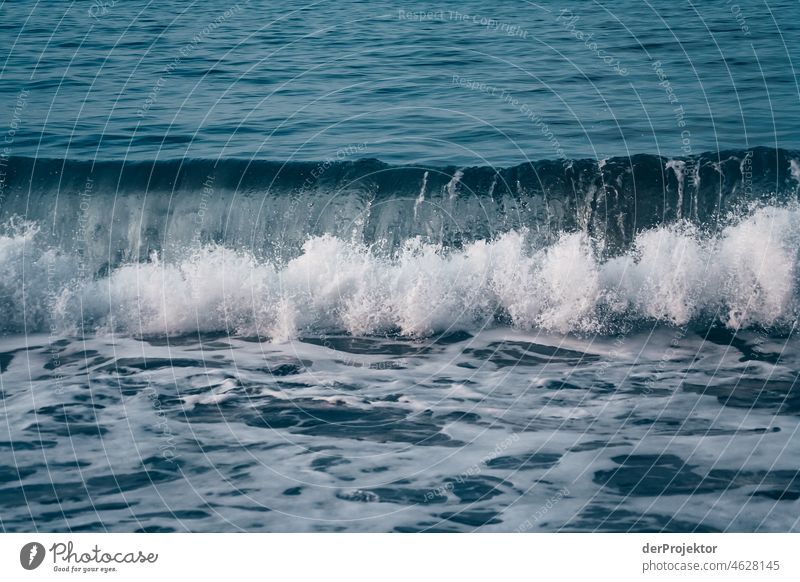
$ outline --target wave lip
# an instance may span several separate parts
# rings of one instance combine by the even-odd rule
[[[54,160],[9,158],[0,205],[0,222],[15,216],[41,225],[63,251],[83,253],[89,269],[97,273],[130,261],[147,260],[153,251],[173,256],[201,244],[215,243],[246,249],[263,258],[296,256],[309,236],[329,235],[397,250],[415,236],[445,246],[458,246],[477,240],[490,240],[509,230],[529,229],[551,244],[564,232],[584,232],[608,255],[626,251],[640,231],[683,219],[716,230],[728,223],[730,216],[752,201],[784,201],[796,199],[800,182],[800,153],[791,150],[755,148],[671,159],[645,154],[601,160],[536,161],[508,168],[392,166],[370,159],[348,162],[276,162],[229,159],[138,162]]]
[[[181,333],[193,331],[228,331],[282,338],[323,330],[345,330],[353,334],[396,333],[419,337],[450,329],[466,330],[500,324],[565,332],[608,333],[649,322],[682,325],[714,321],[732,327],[788,328],[796,322],[798,278],[800,154],[789,150],[756,148],[671,159],[646,154],[605,160],[539,161],[508,168],[390,166],[374,159],[352,162],[178,161],[135,162],[8,159],[0,203],[0,307],[5,315],[0,327],[10,333],[38,330],[122,330],[132,333]]]

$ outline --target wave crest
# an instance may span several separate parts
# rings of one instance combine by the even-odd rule
[[[154,251],[147,262],[128,262],[98,277],[78,277],[82,257],[54,249],[33,222],[7,224],[0,238],[0,295],[4,332],[29,332],[50,327],[66,332],[116,330],[134,334],[178,334],[197,331],[223,331],[283,340],[307,333],[337,330],[357,334],[399,333],[410,336],[423,336],[450,330],[473,330],[499,324],[561,332],[608,333],[647,323],[678,325],[714,321],[735,329],[746,327],[782,328],[794,325],[798,312],[798,250],[800,246],[800,207],[792,206],[760,206],[713,235],[686,221],[641,231],[626,252],[606,260],[586,232],[562,233],[553,243],[539,247],[537,238],[524,228],[454,248],[412,237],[393,253],[331,235],[308,237],[299,255],[287,262],[269,261],[244,250],[213,243],[199,246],[182,259],[165,261]]]

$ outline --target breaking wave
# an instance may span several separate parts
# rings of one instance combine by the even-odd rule
[[[309,333],[344,331],[354,334],[398,333],[413,336],[502,325],[561,332],[610,333],[647,324],[685,325],[697,323],[782,330],[794,326],[798,312],[798,250],[800,246],[797,157],[792,151],[760,149],[671,160],[650,156],[600,161],[540,162],[508,169],[391,167],[373,160],[292,164],[225,162],[92,163],[13,159],[0,201],[0,331],[11,333],[57,330],[66,333],[112,330],[133,334],[175,334],[220,331],[282,340]]]
[[[119,330],[136,334],[177,334],[198,331],[223,331],[285,340],[310,331],[343,330],[353,334],[399,333],[418,337],[449,330],[471,330],[501,324],[563,332],[607,333],[644,322],[684,325],[693,321],[714,320],[732,328],[749,327],[779,328],[794,325],[798,311],[798,250],[800,246],[800,208],[763,206],[711,237],[685,221],[640,232],[627,252],[606,260],[600,259],[591,238],[584,232],[565,233],[549,246],[537,247],[527,231],[509,231],[492,240],[477,240],[454,250],[413,238],[394,254],[381,253],[367,245],[327,235],[308,238],[299,255],[283,264],[261,260],[248,251],[215,244],[201,245],[180,261],[165,262],[154,252],[149,261],[124,264],[99,277],[79,277],[81,257],[52,249],[36,224],[18,223],[0,237],[0,303],[4,315],[2,327],[5,332],[33,331],[52,326],[62,331]]]

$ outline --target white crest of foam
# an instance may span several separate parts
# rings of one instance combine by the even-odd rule
[[[777,324],[794,314],[796,307],[798,249],[800,245],[800,215],[796,210],[765,208],[757,211],[748,219],[725,230],[719,240],[713,258],[716,264],[714,286],[727,326],[735,328],[757,325],[769,326]]]
[[[693,229],[687,225],[678,224],[641,233],[636,239],[632,252],[605,265],[603,271],[604,283],[616,311],[633,312],[644,318],[680,325],[686,324],[695,315],[702,300],[704,291],[703,276],[707,268],[703,246],[697,238]]]
[[[797,317],[798,253],[800,246],[800,210],[796,207],[767,207],[752,210],[747,216],[710,237],[684,222],[641,232],[628,252],[609,261],[598,258],[598,243],[583,233],[565,233],[547,247],[537,247],[525,231],[510,231],[492,240],[479,240],[451,250],[413,238],[393,256],[329,235],[307,239],[300,254],[284,264],[257,259],[252,253],[216,245],[198,246],[180,259],[165,261],[154,255],[148,263],[127,263],[104,276],[86,279],[75,276],[80,259],[52,250],[33,224],[7,225],[0,237],[0,303],[3,331],[30,331],[51,325],[70,332],[84,328],[113,329],[135,334],[172,334],[196,331],[225,331],[287,340],[309,332],[340,329],[358,335],[398,330],[409,337],[456,329],[473,330],[505,320],[518,327],[558,331],[605,332],[622,320],[684,325],[698,318],[716,319],[731,327],[791,325]]]

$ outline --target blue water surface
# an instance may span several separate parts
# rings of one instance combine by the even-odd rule
[[[92,2],[4,2],[1,7],[0,123],[16,126],[9,154],[59,158],[124,159],[250,157],[274,160],[315,160],[351,156],[356,144],[365,144],[354,157],[374,157],[392,163],[508,165],[529,159],[622,156],[639,153],[675,155],[758,146],[797,147],[800,125],[799,88],[795,66],[800,61],[799,4],[788,0],[655,3],[637,0],[582,3],[503,1],[489,4],[472,0],[437,2],[251,0],[202,2],[96,0]]]

